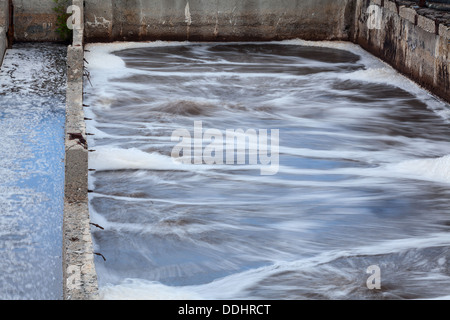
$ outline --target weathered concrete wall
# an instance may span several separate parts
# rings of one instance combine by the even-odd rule
[[[441,13],[427,9],[415,9],[412,1],[402,1],[403,5],[390,0],[356,0],[356,17],[352,40],[368,51],[390,64],[395,68],[435,94],[450,102],[450,68],[449,64],[450,18],[450,13]],[[368,10],[369,6],[373,6],[379,13],[380,24],[378,28],[368,22],[370,12]]]
[[[14,8],[15,40],[16,41],[59,41],[59,37],[55,30],[56,30],[56,25],[57,15],[53,10],[55,3],[51,0],[41,0],[37,1],[29,0],[13,0]]]
[[[83,33],[83,23],[80,29],[74,29],[72,45],[68,47],[67,65],[68,69],[66,109],[65,144],[66,151],[65,158],[65,192],[64,207],[63,244],[64,300],[92,300],[98,298],[98,287],[95,267],[88,201],[88,146],[86,140],[86,129],[83,106],[84,58]],[[83,6],[83,0],[73,0],[74,5]]]
[[[9,11],[8,0],[0,0],[0,67],[2,64],[4,55],[7,48],[8,47],[7,34],[9,23]]]
[[[274,40],[300,38],[311,40],[322,40],[347,39],[351,23],[344,17],[352,17],[352,10],[353,0],[277,0],[167,0],[86,0],[85,16],[86,22],[85,36],[88,42],[107,41],[173,40],[212,41],[243,41]]]

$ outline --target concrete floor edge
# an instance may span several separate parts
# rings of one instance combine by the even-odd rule
[[[66,121],[65,136],[65,189],[63,235],[63,288],[64,300],[98,300],[98,290],[97,276],[95,268],[88,199],[88,156],[89,152],[86,140],[86,129],[83,106],[84,58],[83,27],[73,29],[73,43],[68,47],[67,66]],[[73,5],[83,9],[83,0],[74,0]],[[83,25],[81,16],[80,26]]]

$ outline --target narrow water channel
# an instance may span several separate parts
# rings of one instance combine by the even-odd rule
[[[13,49],[7,51],[0,73],[0,300],[53,300],[62,299],[62,232],[64,185],[64,148],[66,47],[61,45],[41,43],[37,44],[15,44]]]

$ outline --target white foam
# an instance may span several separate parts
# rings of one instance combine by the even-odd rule
[[[104,300],[201,300],[202,298],[194,292],[181,288],[167,286],[157,282],[146,281],[141,279],[126,279],[119,285],[106,285],[100,289],[100,298]]]
[[[94,153],[90,155],[90,166],[98,171],[111,170],[128,170],[136,169],[159,170],[175,170],[179,168],[182,169],[183,164],[179,164],[171,160],[170,157],[164,156],[157,153],[148,153],[136,148],[125,149],[113,147],[98,147]]]
[[[128,49],[132,49],[152,47],[179,46],[183,42],[170,42],[156,41],[154,42],[122,42],[104,43],[86,44],[85,60],[89,62],[87,66],[89,70],[93,70],[105,72],[106,71],[112,71],[115,73],[125,70],[125,61],[112,53]]]
[[[163,155],[155,152],[149,153],[143,151],[137,148],[130,148],[126,149],[112,146],[101,146],[96,148],[89,158],[91,168],[99,171],[122,170],[155,170],[194,171],[198,173],[214,170],[262,170],[268,166],[260,165],[200,165],[184,163],[178,159]]]
[[[347,51],[360,56],[360,63],[364,64],[366,69],[345,73],[334,73],[337,78],[373,83],[389,84],[403,89],[414,94],[423,101],[435,112],[445,120],[450,122],[450,109],[448,104],[432,95],[432,94],[408,78],[400,74],[396,70],[386,63],[370,54],[358,45],[349,42],[339,41],[307,41],[299,39],[289,40],[269,42],[267,43],[274,43],[315,47],[321,47],[338,49]],[[117,77],[129,73],[140,73],[135,69],[130,69],[126,68],[125,63],[121,58],[113,54],[114,52],[129,49],[156,47],[178,46],[189,44],[195,44],[195,42],[173,42],[156,41],[152,42],[117,42],[105,44],[88,44],[85,56],[89,63],[88,68],[93,71],[97,70],[96,75],[102,74],[106,79],[110,77]],[[272,77],[276,76],[283,79],[298,79],[299,76],[294,77],[286,74],[248,74],[239,74],[240,77],[263,77],[268,76]],[[154,71],[154,75],[168,75],[168,72],[162,72]],[[211,76],[227,75],[229,73],[211,73]],[[186,76],[182,73],[173,72],[172,75]],[[147,70],[146,74],[152,71]]]
[[[446,183],[450,183],[450,155],[445,156],[437,158],[421,159],[409,160],[401,162],[397,164],[389,165],[388,168],[393,171],[403,174],[407,177],[409,177],[412,179],[419,179],[440,182]]]
[[[357,247],[353,249],[327,251],[309,258],[305,258],[292,261],[281,261],[267,266],[256,268],[241,272],[201,285],[178,287],[167,286],[157,282],[148,281],[143,279],[127,279],[116,285],[109,284],[100,288],[101,296],[104,300],[113,299],[121,300],[132,299],[151,300],[164,299],[168,300],[189,299],[213,300],[228,299],[253,299],[246,290],[276,274],[282,274],[283,272],[304,270],[308,272],[312,272],[321,267],[326,267],[329,272],[339,274],[340,270],[333,267],[329,264],[337,259],[361,256],[375,256],[403,252],[407,250],[431,247],[447,246],[450,240],[447,233],[435,233],[425,237],[410,238],[382,241],[367,246]],[[355,286],[360,285],[356,282]]]
[[[97,53],[88,57],[89,58],[88,62],[89,66],[89,69],[94,70],[101,70],[99,71],[108,70],[113,70],[116,72],[121,69],[125,68],[125,63],[121,58],[114,55],[108,53],[98,52]]]
[[[370,83],[388,84],[398,87],[416,95],[421,100],[425,102],[429,107],[446,121],[450,121],[450,108],[448,104],[436,97],[424,88],[405,76],[397,72],[393,67],[372,55],[358,45],[349,42],[335,41],[308,41],[298,39],[282,41],[279,43],[287,44],[307,46],[333,48],[347,51],[359,55],[361,59],[360,62],[365,65],[365,69],[355,71],[348,73],[336,73],[337,77],[342,79],[360,81]]]
[[[448,296],[442,296],[430,299],[424,299],[427,300],[450,300],[450,295],[446,295]],[[425,300],[423,299],[418,299],[421,300]]]

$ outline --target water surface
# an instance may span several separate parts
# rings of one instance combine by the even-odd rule
[[[66,47],[59,45],[58,44],[15,44],[13,49],[7,51],[0,73],[0,147],[1,151],[0,160],[0,300],[45,300],[62,299],[62,235],[64,180],[64,133],[65,111],[65,67]]]
[[[106,299],[411,299],[443,298],[450,295],[449,245],[450,153],[449,107],[356,46],[343,43],[314,43],[289,41],[278,43],[205,44],[181,43],[91,45],[87,57],[92,84],[86,88],[89,122],[91,155],[90,167],[97,170],[90,175],[92,192],[90,200],[92,220],[105,228],[93,230],[95,246],[108,260],[95,260],[102,296]],[[185,129],[193,133],[195,121],[201,121],[204,129],[267,129],[280,131],[280,166],[276,175],[262,176],[257,165],[180,165],[170,157],[176,143],[170,139],[174,130]],[[369,290],[366,285],[368,267],[373,265],[381,268],[381,290]]]

